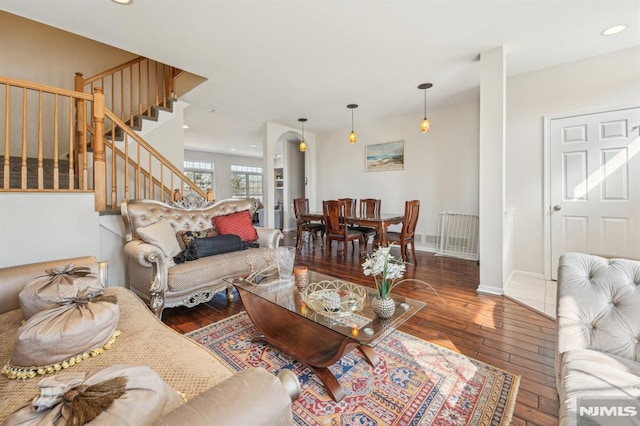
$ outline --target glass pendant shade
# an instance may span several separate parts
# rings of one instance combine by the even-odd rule
[[[354,109],[358,107],[358,105],[356,104],[351,104],[347,105],[347,108],[351,110],[351,116],[352,114],[351,121],[352,121],[351,132],[349,135],[349,140],[350,144],[355,144],[357,139],[356,134],[353,129],[353,124],[354,120],[353,115],[354,117]]]
[[[430,127],[430,121],[425,117],[421,123],[420,125],[420,129],[422,133],[426,133],[429,131]]]
[[[426,133],[429,131],[430,127],[430,122],[427,117],[426,106],[426,90],[432,87],[434,85],[431,83],[423,83],[418,86],[418,90],[419,89],[424,91],[424,118],[421,123],[420,125],[420,129],[421,133]]]
[[[299,145],[299,150],[304,153],[306,150],[306,145],[304,135],[304,123],[308,120],[305,118],[299,118],[298,120],[301,124],[301,139]]]

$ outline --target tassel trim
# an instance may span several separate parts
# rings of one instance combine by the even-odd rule
[[[10,379],[20,379],[24,380],[57,372],[77,364],[86,359],[100,355],[106,350],[110,349],[116,339],[121,334],[120,330],[116,330],[108,341],[101,347],[79,354],[61,362],[56,363],[43,366],[38,366],[22,367],[13,365],[9,360],[0,372]]]

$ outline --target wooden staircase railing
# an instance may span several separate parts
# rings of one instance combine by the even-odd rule
[[[107,160],[109,168],[104,175],[108,179],[104,182],[96,182],[95,189],[96,193],[104,194],[100,198],[106,201],[104,208],[108,206],[113,209],[119,207],[122,198],[142,198],[166,201],[172,200],[177,191],[181,194],[186,191],[196,192],[204,198],[213,201],[213,192],[205,192],[200,188],[180,170],[149,144],[111,111],[104,109],[104,126],[102,132],[96,126],[95,147],[104,146],[105,154],[105,167]],[[99,110],[100,94],[96,92],[94,110]],[[100,123],[99,112],[95,115],[96,124]],[[95,167],[103,167],[95,163],[102,160],[94,159]]]
[[[0,128],[3,136],[1,161],[3,169],[0,179],[0,191],[94,191],[96,211],[119,207],[121,198],[147,198],[168,201],[186,191],[192,191],[209,200],[213,200],[213,194],[202,190],[190,179],[136,133],[129,126],[119,115],[105,107],[105,96],[101,88],[94,88],[92,95],[0,76],[0,108],[5,107],[0,116]],[[37,168],[35,172],[27,166],[37,157]],[[16,167],[16,159],[19,165],[19,177],[15,178]],[[43,165],[53,163],[52,171]]]
[[[86,177],[89,166],[87,162],[86,149],[76,156],[74,140],[75,127],[74,106],[77,102],[90,102],[94,96],[59,88],[0,76],[0,96],[5,96],[2,103],[4,111],[0,122],[3,128],[2,160],[3,168],[1,189],[5,191],[15,190],[24,191],[85,191],[90,190]],[[37,158],[36,176],[29,176],[28,159]],[[20,165],[19,175],[12,180],[12,158],[17,159]],[[45,171],[45,159],[52,159],[53,169]],[[74,176],[85,176],[79,180],[76,186]],[[68,161],[62,161],[63,154],[69,154]],[[81,131],[87,132],[86,124]],[[66,184],[61,184],[61,180],[66,180]]]
[[[105,107],[113,112],[123,121],[133,128],[136,116],[152,116],[156,107],[168,108],[171,101],[174,97],[174,77],[179,71],[172,67],[144,57],[139,57],[85,79],[81,73],[76,73],[75,82],[75,91],[92,94],[95,88],[101,88],[105,96]]]

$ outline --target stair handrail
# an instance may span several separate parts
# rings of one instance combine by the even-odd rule
[[[124,121],[129,121],[128,125],[133,126],[136,116],[144,115],[151,116],[154,108],[159,107],[167,108],[169,100],[174,98],[174,82],[175,68],[148,58],[140,56],[84,79],[82,72],[76,72],[74,83],[75,90],[86,93],[93,93],[94,89],[98,87],[102,88],[105,95],[106,107],[114,112]],[[143,63],[146,63],[146,72],[143,72]]]
[[[131,60],[96,74],[90,77],[83,78],[83,86],[86,86],[107,76],[111,75],[132,65],[141,62],[147,58],[140,56]],[[83,73],[76,73],[76,75],[81,74]]]
[[[12,86],[19,87],[47,92],[52,94],[56,94],[80,99],[91,100],[93,99],[93,95],[76,91],[38,83],[27,81],[5,76],[0,76],[0,83]]]
[[[166,186],[162,175],[158,178],[153,177],[153,170],[146,170],[152,177],[156,187],[160,188],[162,193],[168,193],[172,195],[177,189],[181,195],[185,186],[205,199],[210,199],[213,194],[204,191],[179,169],[175,166],[163,155],[147,142],[111,111],[105,108],[100,108],[103,96],[100,89],[96,89],[94,105],[95,132],[94,137],[94,170],[101,170],[106,177],[104,118],[108,118],[112,122],[111,135],[115,133],[115,128],[121,128],[127,137],[133,140],[159,162],[161,171],[165,168],[171,173],[171,187]],[[105,210],[107,206],[107,196],[106,179],[98,183],[97,178],[94,187],[96,195],[96,202],[97,210]],[[115,184],[112,184],[111,206],[116,209],[120,202],[116,197]],[[130,198],[128,187],[128,168],[125,167],[125,191],[124,198]],[[125,151],[121,153],[129,164],[128,144],[125,140]],[[173,181],[174,174],[180,182],[180,188],[174,187]],[[138,161],[138,170],[141,170],[140,162]],[[118,149],[113,143],[113,148]]]

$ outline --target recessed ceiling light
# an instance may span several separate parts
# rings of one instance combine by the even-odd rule
[[[186,129],[190,128],[189,127],[189,125],[185,124],[183,124],[183,128]]]
[[[235,148],[231,148],[231,151],[237,151],[237,149]]]
[[[255,144],[250,144],[249,147],[254,148],[258,146]]]
[[[128,5],[132,3],[134,1],[132,0],[111,0],[114,2],[123,5]]]
[[[625,30],[627,26],[623,24],[618,24],[620,25],[615,25],[608,28],[607,28],[601,32],[601,35],[606,36],[614,35],[619,33]]]

